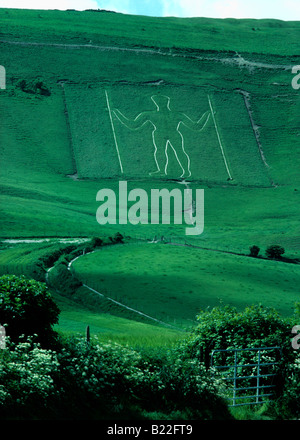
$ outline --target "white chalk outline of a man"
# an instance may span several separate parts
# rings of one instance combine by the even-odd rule
[[[190,156],[185,152],[184,138],[180,130],[180,124],[184,124],[188,129],[196,131],[202,131],[205,127],[210,117],[210,111],[205,112],[198,121],[195,122],[184,113],[170,110],[170,97],[163,95],[154,95],[150,97],[156,107],[156,110],[142,112],[133,119],[129,119],[118,109],[113,110],[114,114],[123,125],[132,130],[138,130],[147,122],[151,123],[153,127],[152,136],[153,144],[155,149],[154,154],[154,160],[158,169],[148,174],[163,176],[167,175],[167,169],[169,160],[167,151],[169,145],[173,150],[177,160],[182,170],[181,178],[191,177],[190,164]]]

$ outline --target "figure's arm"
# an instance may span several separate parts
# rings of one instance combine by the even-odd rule
[[[115,115],[119,120],[122,124],[123,124],[128,128],[134,130],[141,128],[145,123],[149,121],[148,115],[147,112],[142,113],[137,116],[134,120],[130,119],[129,119],[122,114],[118,109],[114,109],[113,111]]]
[[[190,129],[193,130],[198,131],[202,131],[203,129],[206,125],[210,117],[210,111],[207,111],[202,115],[200,119],[196,122],[190,119],[187,115],[183,114],[181,115],[183,116],[181,122]]]

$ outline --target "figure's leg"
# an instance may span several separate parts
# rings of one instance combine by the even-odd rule
[[[179,136],[173,137],[170,143],[176,156],[177,160],[183,171],[181,176],[179,177],[189,177],[191,176],[190,167],[190,159],[184,148],[184,140],[182,135],[178,132]]]
[[[158,137],[153,136],[153,144],[155,149],[154,154],[154,159],[156,166],[157,169],[149,174],[152,175],[161,175],[165,176],[166,175],[165,170],[167,161],[166,150],[166,144],[164,140],[160,140],[156,138]]]

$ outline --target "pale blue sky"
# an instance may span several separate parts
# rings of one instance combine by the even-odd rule
[[[0,0],[0,7],[35,9],[75,9],[79,10],[90,9],[105,9],[123,13],[142,15],[161,16],[193,17],[236,18],[272,18],[284,20],[300,20],[300,0],[193,0]]]

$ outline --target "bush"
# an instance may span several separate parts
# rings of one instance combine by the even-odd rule
[[[283,359],[280,377],[282,386],[277,388],[277,393],[273,408],[275,418],[294,418],[300,416],[300,393],[299,382],[300,366],[299,355],[290,347],[290,323],[279,317],[275,311],[258,306],[253,306],[240,313],[231,307],[215,308],[209,312],[203,312],[198,316],[199,324],[191,336],[171,350],[155,350],[143,349],[137,350],[114,343],[101,343],[94,337],[89,344],[84,338],[61,337],[56,346],[56,352],[43,349],[30,338],[17,344],[8,343],[8,348],[0,351],[0,410],[4,417],[10,418],[20,414],[25,418],[94,419],[110,420],[120,418],[124,419],[217,420],[232,418],[224,398],[227,391],[223,381],[216,375],[212,375],[204,354],[214,348],[223,348],[271,345],[281,345],[283,349]]]
[[[33,273],[34,278],[39,281],[45,281],[45,275],[48,269],[54,265],[57,261],[77,249],[75,245],[70,245],[66,247],[60,247],[56,249],[51,251],[45,255],[39,257],[35,263],[35,269]]]
[[[0,278],[0,324],[6,327],[6,333],[13,341],[17,340],[20,335],[30,335],[37,334],[41,341],[47,341],[53,336],[52,325],[57,323],[60,311],[50,294],[45,283],[25,278],[25,276],[5,275]]]
[[[20,89],[25,93],[39,95],[48,96],[52,95],[48,87],[40,80],[32,80],[30,81],[28,80],[23,79],[18,81],[17,80],[16,87]]]
[[[300,418],[300,380],[299,382],[300,374],[300,359],[299,355],[295,357],[294,362],[288,364],[284,367],[282,372],[283,380],[283,387],[282,392],[275,403],[276,411],[280,418],[284,419],[295,418]]]
[[[268,258],[273,259],[280,259],[281,257],[285,252],[284,248],[278,245],[270,245],[266,250],[266,254]]]
[[[187,359],[180,357],[180,353],[176,350],[169,353],[169,357],[160,370],[158,375],[160,387],[160,399],[156,399],[155,408],[159,410],[166,415],[180,414],[180,418],[189,419],[214,420],[231,419],[225,399],[226,389],[224,382],[219,378],[212,376],[211,371],[206,368],[203,362],[199,362],[194,359]],[[153,396],[155,400],[157,392]],[[167,408],[169,413],[164,412]]]
[[[257,257],[259,253],[260,249],[258,246],[254,245],[249,248],[250,250],[250,256],[253,257]]]
[[[300,371],[299,356],[291,346],[291,329],[293,325],[291,319],[281,317],[276,310],[256,305],[239,312],[235,308],[228,306],[214,308],[210,311],[204,311],[197,317],[199,324],[188,338],[180,345],[180,357],[184,359],[192,359],[205,363],[207,369],[211,366],[211,355],[213,350],[221,349],[271,347],[280,346],[282,356],[277,355],[279,351],[261,352],[261,361],[266,363],[279,360],[279,367],[272,367],[272,371],[261,368],[261,373],[276,372],[276,380],[271,383],[276,384],[274,401],[269,403],[275,407],[274,418],[281,418],[283,413],[287,417],[298,417],[300,409],[300,400],[299,375]],[[253,372],[246,366],[244,370],[240,369],[238,374],[246,376],[253,374],[253,376],[239,381],[240,386],[255,386],[256,381],[255,377],[257,369],[253,367]],[[228,353],[223,355],[219,353],[214,358],[214,365],[223,366],[234,362],[233,354]],[[257,352],[241,352],[239,359],[243,364],[255,363],[257,359]]]
[[[76,383],[76,387],[81,390],[83,395],[89,395],[90,401],[99,401],[103,399],[103,405],[110,406],[120,402],[123,396],[124,402],[129,398],[130,384],[133,380],[138,381],[142,373],[137,366],[140,359],[139,354],[133,350],[114,343],[102,344],[94,343],[88,345],[84,339],[74,338],[64,346],[59,355],[62,371],[67,372],[71,385]]]
[[[221,393],[220,383],[212,378],[203,365],[189,360],[181,361],[173,351],[162,357],[152,356],[115,343],[98,343],[96,338],[89,346],[83,339],[72,339],[67,342],[58,357],[61,367],[60,377],[63,377],[63,390],[69,390],[65,395],[65,407],[84,406],[96,409],[103,419],[108,415],[115,417],[130,410],[135,412],[136,417],[149,417],[150,412],[158,412],[166,417],[175,414],[185,417],[199,417],[203,419],[222,418],[230,418],[228,410]]]
[[[182,348],[184,355],[205,362],[207,366],[210,364],[210,357],[212,350],[217,349],[258,347],[269,346],[281,346],[285,352],[290,352],[290,338],[291,324],[289,320],[282,318],[275,309],[263,307],[262,305],[254,305],[239,312],[232,306],[216,307],[209,311],[202,311],[197,317],[198,325],[184,344]]]
[[[57,390],[54,383],[54,377],[58,370],[59,365],[56,354],[49,350],[42,349],[39,344],[33,342],[33,338],[29,338],[23,342],[16,344],[9,342],[7,349],[1,351],[0,376],[0,406],[2,417],[6,412],[9,417],[12,417],[15,410],[18,415],[23,411],[30,416],[30,408],[34,407],[35,411],[42,407],[46,407],[48,399],[57,395]]]
[[[116,233],[113,237],[109,237],[109,240],[113,243],[124,243],[124,239],[123,235],[118,232],[119,233]]]
[[[91,241],[91,244],[92,248],[98,247],[102,246],[103,242],[103,240],[102,239],[98,237],[94,237]]]

